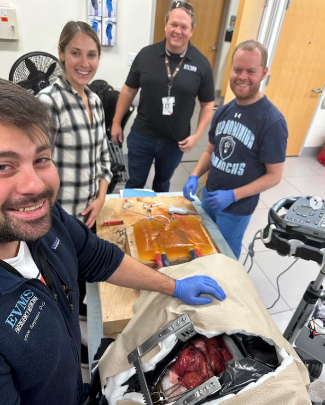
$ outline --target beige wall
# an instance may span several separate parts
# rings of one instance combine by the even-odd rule
[[[0,40],[0,77],[8,79],[10,69],[15,61],[25,53],[33,51],[44,51],[57,56],[57,45],[60,33],[65,23],[71,20],[80,20],[87,21],[87,5],[86,0],[12,0],[8,3],[15,8],[16,12],[19,41]],[[128,53],[136,53],[144,46],[150,44],[151,18],[153,0],[118,0],[117,47],[103,47],[102,56],[96,78],[107,80],[113,87],[120,88],[123,84],[128,73],[127,58]],[[0,0],[0,4],[6,3]]]

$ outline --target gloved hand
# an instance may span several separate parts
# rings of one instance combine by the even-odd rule
[[[195,201],[194,200],[190,195],[191,192],[193,196],[195,194],[198,186],[198,176],[194,175],[190,175],[187,182],[184,186],[183,189],[183,193],[184,197],[191,201]]]
[[[218,191],[209,192],[207,193],[211,196],[205,200],[208,205],[214,210],[216,211],[218,210],[222,210],[226,208],[231,204],[238,201],[235,197],[234,192],[233,190],[216,190]]]
[[[176,285],[173,297],[178,298],[185,303],[192,305],[203,305],[212,302],[212,298],[200,296],[200,294],[208,294],[212,295],[221,301],[226,298],[225,293],[215,280],[208,276],[192,276],[194,277],[189,277],[182,280],[176,280]]]

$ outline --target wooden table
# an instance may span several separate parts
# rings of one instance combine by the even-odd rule
[[[103,336],[110,336],[115,337],[116,333],[125,327],[133,313],[133,304],[138,296],[138,291],[114,286],[107,283],[87,283],[87,311],[88,317],[87,322],[89,359],[92,361]],[[159,197],[170,197],[172,196],[181,197],[178,205],[192,210],[193,206],[203,220],[206,227],[222,253],[236,260],[236,258],[223,237],[216,225],[203,209],[197,196],[193,204],[183,198],[181,192],[171,192],[169,193],[159,193]],[[107,199],[101,212],[98,219],[98,225],[104,221],[123,219],[125,225],[132,225],[135,218],[128,214],[124,213],[123,218],[120,218],[120,210],[122,201],[118,195],[107,195]],[[98,232],[100,236],[117,244],[124,250],[124,246],[121,240],[118,239],[116,232],[118,228],[112,227],[105,227],[98,226]]]
[[[171,215],[167,213],[169,205],[185,208],[191,211],[196,211],[194,205],[182,196],[160,196],[158,197],[141,197],[131,198],[122,206],[123,202],[123,198],[107,199],[97,220],[97,234],[101,237],[109,241],[118,245],[121,249],[125,251],[125,228],[131,226],[148,215],[147,209],[151,209],[150,215],[164,215],[171,218]],[[133,315],[133,305],[139,295],[139,291],[100,282],[98,286],[102,312],[103,332],[106,336],[122,331]],[[104,221],[113,221],[115,220],[123,220],[124,224],[116,226],[106,226],[102,225]],[[207,235],[213,248],[213,253],[220,252],[212,238],[209,235],[207,230],[205,229]],[[162,205],[152,207],[150,206],[158,203]],[[122,209],[130,206],[127,210]]]

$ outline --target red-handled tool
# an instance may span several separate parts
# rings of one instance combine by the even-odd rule
[[[199,257],[202,257],[202,254],[199,248],[194,248],[196,249],[191,249],[190,252],[191,257],[193,260]]]
[[[202,253],[200,249],[199,248],[195,248],[194,251],[197,257],[202,257]]]
[[[111,226],[120,225],[124,223],[124,221],[122,220],[116,220],[114,221],[105,221],[103,222],[103,226]]]
[[[156,253],[155,256],[157,264],[158,269],[163,267],[164,266],[161,255],[160,253]]]

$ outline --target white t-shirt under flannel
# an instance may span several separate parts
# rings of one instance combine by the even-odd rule
[[[104,111],[99,97],[86,86],[85,91],[89,101],[89,105],[93,118],[92,126],[85,105],[80,96],[62,75],[55,83],[42,90],[37,96],[50,111],[54,126],[51,142],[54,148],[53,153],[53,159],[59,174],[61,184],[58,199],[63,208],[70,214],[82,220],[86,219],[80,213],[97,197],[100,179],[105,178],[109,183],[112,177],[109,151],[105,129]]]

